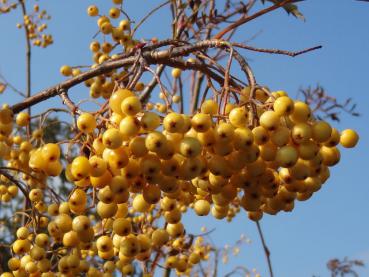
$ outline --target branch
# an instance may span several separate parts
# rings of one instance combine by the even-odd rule
[[[246,17],[242,17],[235,22],[229,25],[214,36],[213,35],[213,39],[220,39],[226,34],[236,28],[254,19],[279,8],[292,1],[293,0],[284,0],[284,1],[277,3],[274,5],[270,7],[264,9],[252,15]]]
[[[320,45],[302,50],[301,51],[293,52],[284,50],[276,49],[272,49],[258,48],[250,46],[240,43],[232,43],[232,45],[236,47],[253,51],[258,52],[273,54],[287,55],[288,56],[295,57],[302,54],[316,50],[321,49],[322,47],[322,45]]]
[[[4,90],[8,87],[16,93],[20,95],[20,96],[25,98],[27,97],[26,94],[19,90],[17,88],[7,81],[7,80],[1,73],[0,71],[0,81],[1,79],[2,83],[0,83],[1,86],[1,84],[4,85],[5,86]]]
[[[270,256],[270,251],[266,244],[263,233],[261,229],[261,227],[259,221],[256,222],[258,233],[260,237],[263,247],[267,261],[270,275],[270,277],[272,277],[274,276],[273,273],[271,261]]]
[[[144,48],[142,50],[142,58],[149,64],[162,64],[187,69],[198,70],[209,76],[222,85],[224,81],[224,78],[213,72],[208,68],[198,63],[192,63],[173,58],[182,57],[193,52],[209,48],[220,48],[227,46],[227,42],[216,40],[205,40],[198,43],[191,45],[177,47],[165,50],[148,51],[152,47]],[[92,78],[109,72],[115,69],[123,67],[128,65],[132,65],[136,60],[135,56],[129,56],[123,55],[119,58],[108,61],[92,69],[67,80],[25,99],[20,103],[15,104],[11,108],[15,114],[23,110],[47,99],[61,94],[62,90],[67,91],[72,87]],[[129,54],[134,54],[134,52]]]
[[[141,102],[143,103],[147,103],[149,98],[150,98],[152,92],[156,85],[158,84],[156,76],[154,76],[145,89],[140,97]],[[156,70],[156,75],[160,77],[165,67],[164,65],[160,65]]]
[[[26,97],[30,97],[31,95],[31,47],[28,27],[24,24],[25,35],[26,41]],[[22,9],[23,19],[27,14],[24,0],[19,0]],[[28,113],[31,117],[31,110],[29,106],[28,109]]]
[[[171,3],[171,1],[165,1],[165,2],[156,7],[150,11],[147,15],[143,17],[140,21],[134,28],[131,33],[131,37],[133,37],[137,29],[151,16],[158,10],[165,6],[166,5]]]
[[[79,109],[73,102],[69,97],[67,91],[63,90],[62,90],[60,94],[61,99],[62,97],[63,104],[65,104],[70,110],[73,115],[77,114],[81,114],[81,111]]]

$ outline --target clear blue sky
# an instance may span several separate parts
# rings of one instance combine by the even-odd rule
[[[363,259],[367,264],[367,268],[360,271],[362,276],[369,276],[369,200],[369,190],[367,173],[369,162],[369,133],[367,108],[369,103],[368,87],[369,83],[369,3],[359,2],[351,0],[309,0],[300,4],[301,10],[307,18],[306,22],[298,21],[281,10],[254,21],[241,29],[234,40],[243,41],[261,32],[251,43],[253,46],[297,50],[319,44],[323,44],[324,49],[295,58],[243,52],[249,59],[259,83],[267,85],[272,89],[283,89],[294,95],[300,87],[320,83],[331,95],[343,100],[349,97],[354,97],[362,116],[358,118],[342,116],[343,120],[337,125],[340,129],[355,128],[361,136],[361,141],[355,150],[342,150],[342,161],[331,171],[332,176],[323,188],[310,201],[297,203],[293,213],[265,216],[261,222],[271,253],[275,276],[282,277],[328,276],[325,263],[331,258],[347,256],[351,258]],[[95,19],[88,18],[85,12],[87,6],[92,3],[96,3],[106,11],[110,5],[110,1],[102,0],[90,1],[65,0],[61,1],[39,1],[41,7],[45,7],[53,17],[48,29],[54,34],[55,44],[46,50],[35,48],[33,58],[33,93],[64,79],[57,73],[62,64],[78,65],[90,63],[89,42],[96,31]],[[233,242],[243,233],[252,239],[253,243],[242,248],[241,254],[228,265],[221,268],[221,275],[236,265],[243,265],[251,269],[255,267],[265,276],[267,271],[266,264],[254,223],[250,222],[244,213],[240,213],[233,223],[217,222],[210,217],[200,220],[191,216],[185,220],[193,226],[192,230],[199,230],[204,223],[210,229],[215,226],[217,230],[211,238],[219,245]],[[0,32],[2,36],[0,47],[0,71],[14,84],[20,89],[24,89],[24,39],[23,32],[16,29],[14,24],[21,18],[19,13],[14,11],[12,15],[0,15]],[[163,39],[168,32],[169,12],[158,13],[138,34],[138,38],[156,36]],[[126,0],[127,10],[134,19],[139,19],[141,14],[160,1]],[[10,94],[0,95],[0,102],[15,103],[20,99]],[[54,105],[60,105],[60,99],[56,98],[38,106],[37,110]],[[83,87],[79,87],[73,90],[72,95],[85,95],[89,92]]]

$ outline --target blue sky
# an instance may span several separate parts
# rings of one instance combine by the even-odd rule
[[[282,277],[328,276],[325,264],[332,257],[342,258],[346,256],[365,260],[368,265],[366,269],[360,271],[363,276],[369,276],[369,224],[368,219],[369,203],[368,199],[369,193],[367,170],[369,163],[369,133],[367,108],[369,103],[368,87],[369,83],[369,3],[347,0],[309,0],[299,5],[307,20],[303,22],[287,15],[281,10],[254,21],[243,27],[233,41],[244,41],[258,34],[249,44],[253,46],[291,50],[298,50],[319,44],[323,44],[323,49],[294,58],[281,56],[243,52],[249,59],[259,83],[267,85],[274,90],[283,89],[294,95],[301,86],[320,84],[332,95],[343,101],[348,97],[352,97],[358,104],[358,109],[362,115],[359,119],[343,115],[340,124],[333,123],[340,129],[353,128],[360,134],[361,140],[357,148],[353,150],[343,149],[341,162],[331,170],[332,176],[320,191],[310,201],[297,203],[293,213],[265,216],[261,222],[271,253],[275,276]],[[54,36],[55,44],[47,49],[33,49],[33,93],[63,80],[59,73],[59,67],[64,64],[77,65],[89,64],[91,60],[88,45],[96,30],[95,20],[87,17],[85,10],[89,4],[95,3],[105,11],[110,7],[110,1],[99,0],[93,1],[65,0],[61,1],[39,1],[41,8],[45,7],[53,17],[48,28]],[[242,248],[241,254],[227,265],[221,267],[221,274],[230,271],[235,265],[243,265],[249,268],[255,268],[267,277],[267,268],[254,223],[250,222],[242,211],[231,224],[217,221],[209,217],[199,220],[191,215],[184,220],[191,225],[191,230],[199,230],[202,225],[217,229],[212,238],[218,245],[231,244],[243,233],[252,239],[252,244]],[[21,18],[18,10],[9,15],[0,15],[0,32],[2,36],[0,47],[0,70],[17,88],[24,89],[24,40],[23,32],[16,29],[15,25]],[[138,34],[138,38],[148,38],[154,36],[164,39],[168,31],[169,15],[167,10],[157,14]],[[139,19],[144,12],[161,1],[126,0],[127,10],[134,19]],[[60,99],[55,98],[37,106],[36,110],[61,104]],[[0,96],[0,102],[15,103],[20,99],[8,93]],[[72,97],[79,97],[89,92],[82,86],[73,90]]]

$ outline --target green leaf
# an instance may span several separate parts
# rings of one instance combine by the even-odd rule
[[[299,10],[297,5],[290,3],[283,5],[284,10],[289,14],[291,14],[297,18],[305,21],[305,17],[303,15]],[[264,5],[266,1],[271,2],[274,4],[276,4],[281,2],[284,0],[261,0],[261,1]],[[301,2],[305,0],[294,0],[296,1],[291,1],[294,3]]]
[[[305,17],[303,15],[299,10],[297,6],[298,5],[291,4],[287,4],[283,7],[289,15],[290,14],[291,14],[297,18],[301,20],[305,21]]]

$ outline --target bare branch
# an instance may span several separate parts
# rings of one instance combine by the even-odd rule
[[[270,251],[266,244],[263,233],[261,229],[261,227],[259,221],[256,222],[258,233],[260,237],[264,251],[267,260],[270,276],[271,277],[273,277],[273,271],[270,256]]]

